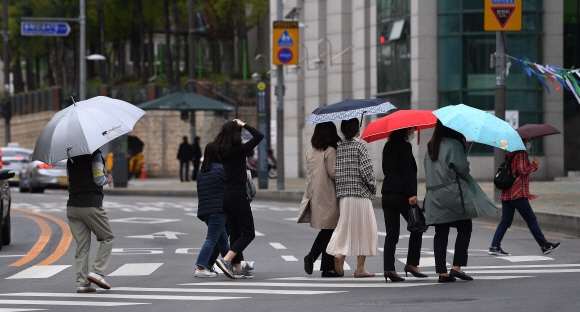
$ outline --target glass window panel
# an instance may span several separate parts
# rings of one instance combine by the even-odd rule
[[[439,93],[439,107],[444,107],[450,105],[456,105],[462,103],[461,99],[460,92],[447,92],[443,93]]]
[[[463,14],[463,32],[483,32],[484,30],[484,16],[483,11],[482,9],[481,13],[469,13]]]
[[[465,50],[463,54],[464,60],[464,69],[463,73],[465,78],[465,82],[464,86],[470,89],[474,89],[495,88],[495,76],[494,69],[490,68],[489,63],[490,56],[495,50],[495,35],[487,35],[485,36],[464,36],[464,46],[463,44]]]
[[[461,31],[460,26],[460,16],[457,14],[449,14],[451,15],[447,15],[439,16],[438,21],[438,31],[440,35],[442,35],[452,33],[457,33]]]
[[[483,90],[479,91],[475,90],[466,92],[466,96],[464,98],[463,104],[465,104],[478,109],[485,110],[495,110],[495,89],[489,90]]]
[[[395,19],[399,19],[410,15],[410,11],[409,0],[377,0],[378,22],[380,23],[389,21]]]
[[[454,36],[452,37],[445,37],[439,38],[438,49],[438,76],[439,90],[459,90],[461,87],[461,61],[461,40],[459,36]]]
[[[532,13],[523,13],[522,16],[522,31],[538,31],[539,27],[539,23],[538,22],[539,16],[534,12]]]
[[[438,0],[438,11],[439,13],[443,13],[453,11],[460,11],[461,7],[461,1],[459,0]]]
[[[544,1],[540,0],[523,0],[523,9],[527,11],[528,10],[541,10],[543,7],[542,2]]]
[[[525,111],[531,112],[538,111],[542,109],[542,93],[537,90],[511,90],[507,89],[506,92],[506,109]]]
[[[463,0],[463,10],[475,10],[473,9],[482,10],[483,12],[484,6],[484,1],[465,0]]]

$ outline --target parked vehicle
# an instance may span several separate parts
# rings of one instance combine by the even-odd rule
[[[246,164],[248,171],[249,169],[253,177],[258,177],[258,159],[257,152],[255,151],[247,156],[247,160]],[[268,176],[271,180],[277,178],[277,163],[275,158],[274,158],[272,149],[268,149],[268,160],[267,158],[268,165]]]
[[[23,167],[20,173],[20,179],[19,190],[20,192],[43,193],[45,189],[49,188],[52,189],[66,189],[68,186],[68,181],[66,165],[67,160],[62,160],[53,165],[49,165],[36,160],[28,163]]]
[[[2,169],[0,172],[0,251],[3,245],[9,245],[11,241],[11,222],[10,217],[11,197],[10,188],[7,180],[15,176],[15,172],[9,169]]]
[[[1,157],[3,165],[2,169],[9,169],[15,172],[14,177],[8,180],[9,186],[18,186],[20,179],[20,173],[23,167],[28,163],[33,151],[32,149],[23,148],[17,147],[2,147],[1,150],[2,152]]]

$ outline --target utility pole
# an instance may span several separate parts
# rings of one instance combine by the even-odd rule
[[[79,55],[79,101],[86,100],[86,27],[85,4],[85,0],[80,0],[80,7],[79,22],[80,26],[79,30],[80,32]]]
[[[2,31],[3,39],[3,44],[4,84],[4,108],[5,114],[8,109],[8,105],[11,105],[10,100],[10,78],[9,74],[10,72],[9,49],[8,45],[9,43],[8,20],[8,0],[2,0],[3,32]],[[11,141],[10,124],[10,116],[5,116],[5,136],[6,144]]]
[[[506,65],[505,42],[505,31],[496,31],[496,51],[494,55],[495,77],[495,116],[505,121],[505,110],[506,88]],[[503,164],[505,152],[501,149],[494,148],[494,170],[499,167],[502,162]],[[494,187],[494,201],[499,203],[500,199],[501,191]]]
[[[277,165],[278,175],[277,178],[277,190],[285,190],[285,184],[284,149],[284,93],[285,89],[284,82],[284,76],[283,65],[277,65],[276,78],[277,76],[277,85],[275,90],[277,97],[277,102],[276,129],[277,127],[276,135]],[[283,21],[283,0],[277,0],[277,21]]]
[[[188,71],[189,79],[195,79],[195,68],[194,64],[195,60],[194,55],[195,47],[194,36],[193,31],[195,27],[194,18],[194,0],[188,0],[188,18],[189,22],[188,41],[189,50],[188,48]]]

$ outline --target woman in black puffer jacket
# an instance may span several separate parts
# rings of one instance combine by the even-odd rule
[[[206,145],[204,155],[204,161],[200,171],[197,176],[198,208],[197,217],[208,225],[208,230],[205,243],[203,244],[196,262],[197,268],[195,271],[195,277],[214,277],[218,274],[212,270],[214,264],[220,253],[225,256],[229,250],[228,235],[226,231],[226,216],[222,208],[222,200],[225,183],[225,172],[218,156],[216,144],[212,142]]]

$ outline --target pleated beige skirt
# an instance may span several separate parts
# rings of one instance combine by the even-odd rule
[[[378,233],[376,220],[371,200],[367,198],[357,197],[344,197],[339,199],[340,215],[337,226],[334,231],[326,250],[327,253],[334,256],[340,254],[347,256],[376,256],[378,253]]]

